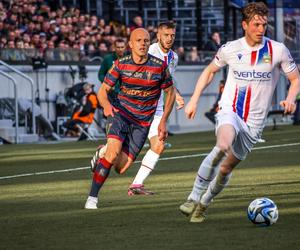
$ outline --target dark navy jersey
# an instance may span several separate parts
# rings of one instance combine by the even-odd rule
[[[122,83],[120,89],[117,100],[113,105],[122,115],[134,122],[144,126],[150,126],[152,121],[153,116],[156,110],[158,101],[162,90],[174,85],[170,74],[166,66],[163,61],[149,54],[148,55],[148,60],[143,64],[135,64],[130,54],[116,61],[106,75],[104,83],[112,87],[115,85],[118,80]]]

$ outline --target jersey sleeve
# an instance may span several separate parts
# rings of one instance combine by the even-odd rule
[[[226,45],[222,45],[217,52],[216,56],[215,54],[214,63],[219,67],[225,67],[223,66],[227,65],[227,55],[226,57],[227,45],[229,44],[224,44]]]
[[[172,77],[170,73],[168,68],[164,68],[163,76],[161,84],[161,89],[165,89],[173,85],[173,82]]]
[[[115,62],[109,70],[106,75],[103,82],[108,85],[112,87],[114,87],[115,86],[117,82],[120,77],[119,61],[117,59]]]
[[[287,74],[291,72],[297,68],[296,64],[289,51],[285,45],[283,45],[281,65],[280,64],[281,68],[285,74]]]
[[[178,56],[174,51],[174,56],[173,63],[171,64],[169,64],[169,70],[172,77],[174,77],[174,74],[178,65]]]

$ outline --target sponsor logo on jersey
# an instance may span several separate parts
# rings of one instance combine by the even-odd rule
[[[236,77],[240,79],[248,79],[246,80],[253,79],[271,79],[272,74],[271,70],[270,72],[263,72],[252,70],[254,71],[238,71],[234,70],[233,72],[235,76]]]

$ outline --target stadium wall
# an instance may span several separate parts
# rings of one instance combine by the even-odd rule
[[[55,121],[56,117],[55,105],[58,94],[65,91],[65,89],[73,86],[73,84],[79,83],[78,73],[75,74],[74,83],[71,76],[69,66],[49,66],[46,73],[44,68],[34,72],[31,66],[16,66],[16,68],[33,78],[35,85],[34,94],[35,92],[35,98],[40,98],[40,104],[43,114],[52,121]],[[198,114],[194,120],[186,120],[183,110],[176,111],[175,108],[171,115],[169,123],[169,127],[172,132],[179,133],[195,131],[210,130],[214,128],[213,124],[204,116],[204,113],[210,109],[217,98],[219,86],[219,81],[224,78],[223,76],[224,72],[220,71],[216,76],[213,83],[205,90],[204,94],[200,100],[198,108]],[[192,94],[199,75],[206,65],[180,65],[177,70],[175,77],[177,87],[180,91],[187,103]],[[31,92],[29,83],[14,73],[1,66],[0,69],[7,72],[13,77],[15,78],[18,84],[18,96],[30,99],[31,97]],[[0,75],[0,98],[9,97],[13,97],[13,86],[9,81],[9,80]],[[100,85],[97,78],[98,66],[86,66],[87,72],[88,72],[86,81],[94,84],[96,92]],[[287,84],[283,76],[282,78],[274,98],[273,107],[276,109],[280,100],[285,97]],[[49,102],[47,102],[47,87],[49,90]],[[78,71],[76,66],[72,67]]]

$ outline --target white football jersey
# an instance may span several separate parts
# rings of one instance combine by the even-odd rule
[[[225,87],[221,98],[219,102],[220,109],[225,110],[232,110],[251,127],[262,129],[265,124],[266,117],[271,104],[272,99],[275,88],[280,75],[280,68],[286,74],[290,73],[297,67],[289,51],[284,44],[277,42],[266,37],[263,38],[262,44],[256,47],[250,47],[247,43],[245,37],[225,44],[219,49],[215,57],[214,62],[218,67],[229,66]]]
[[[160,48],[158,43],[154,43],[149,47],[149,51],[148,53],[162,60],[166,63],[167,63],[169,71],[173,79],[174,76],[174,73],[178,64],[178,56],[173,50],[169,50],[169,52],[168,53],[164,53]],[[160,116],[164,115],[163,114],[163,109],[164,103],[163,92],[162,92],[159,100],[155,115]]]

